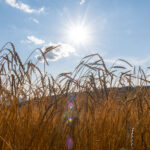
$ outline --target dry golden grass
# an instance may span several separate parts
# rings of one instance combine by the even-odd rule
[[[126,65],[113,64],[109,69],[102,58],[102,57],[97,54],[90,55],[83,58],[79,64],[72,73],[63,73],[55,78],[41,71],[38,67],[38,62],[34,63],[28,60],[23,64],[13,45],[12,43],[7,43],[0,51],[1,56],[0,57],[0,99],[1,103],[0,108],[0,150],[67,150],[66,143],[67,136],[70,136],[73,140],[73,146],[72,150],[119,150],[124,149],[129,150],[133,149],[138,150],[150,150],[150,89],[148,86],[150,81],[148,79],[149,75],[144,72],[140,66],[138,69],[134,67],[127,61],[120,59],[120,61]],[[69,99],[69,95],[75,93],[74,97],[76,98],[72,102],[74,105],[72,113],[72,122],[69,122],[66,116]],[[20,96],[24,101],[20,108],[18,99]],[[125,90],[125,86],[133,87],[134,91]],[[122,87],[123,92],[119,91],[118,87]],[[44,53],[40,50],[44,58],[45,61]],[[26,98],[28,98],[29,102],[25,102]],[[8,48],[9,44],[11,45],[10,49]]]

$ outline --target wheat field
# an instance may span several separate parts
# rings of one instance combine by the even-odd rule
[[[149,85],[150,81],[148,72],[150,68],[144,70],[140,67],[136,67],[125,60],[119,59],[111,66],[107,66],[102,57],[98,54],[92,54],[84,57],[80,62],[73,72],[66,72],[59,74],[56,78],[46,72],[46,68],[49,64],[44,55],[57,47],[51,47],[44,52],[40,49],[35,49],[23,63],[20,58],[13,43],[7,42],[0,50],[0,150],[65,150],[69,149],[76,150],[150,150],[150,90]],[[36,50],[39,50],[44,59],[44,72],[38,67],[39,61],[35,62],[31,61],[30,59]],[[22,100],[20,104],[19,98]]]

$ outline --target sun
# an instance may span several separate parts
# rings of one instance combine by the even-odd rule
[[[84,25],[80,24],[73,24],[75,25],[71,25],[68,29],[67,33],[68,37],[69,40],[76,44],[86,44],[89,40],[89,36],[90,38],[89,33],[89,28]]]

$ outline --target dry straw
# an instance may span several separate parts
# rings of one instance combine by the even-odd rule
[[[108,67],[102,57],[98,54],[92,54],[87,56],[82,59],[73,72],[68,72],[62,73],[55,77],[46,73],[46,66],[48,62],[45,55],[61,45],[54,47],[52,46],[44,50],[39,49],[35,49],[27,58],[25,62],[22,62],[12,42],[7,42],[0,50],[0,108],[0,150],[14,149],[12,150],[20,149],[24,150],[37,149],[49,150],[47,149],[57,150],[59,149],[66,150],[66,138],[69,134],[74,140],[74,144],[73,149],[84,150],[82,149],[91,150],[118,150],[124,147],[125,149],[140,150],[144,147],[146,149],[150,149],[150,134],[149,130],[150,114],[150,89],[149,87],[150,81],[149,79],[150,75],[142,69],[134,66],[125,60],[119,59],[111,66]],[[76,111],[78,115],[71,128],[67,126],[64,120],[65,107],[70,93],[75,93],[76,97],[75,105]],[[29,60],[36,50],[39,50],[44,61],[43,68],[38,67],[39,60],[35,61]],[[136,128],[133,128],[129,137],[130,126],[127,129],[127,123]],[[20,97],[22,99],[22,103],[18,102]],[[134,130],[136,129],[136,137],[134,135]],[[137,122],[141,122],[136,126]]]

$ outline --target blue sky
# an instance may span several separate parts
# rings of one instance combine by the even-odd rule
[[[106,63],[110,64],[117,59],[120,58],[127,60],[135,65],[146,66],[150,66],[150,18],[149,20],[150,12],[150,0],[74,0],[18,0],[0,0],[0,47],[2,47],[5,43],[9,41],[13,42],[22,60],[25,61],[30,52],[36,48],[43,48],[47,46],[61,44],[62,46],[56,52],[48,54],[47,56],[50,65],[46,68],[48,72],[56,75],[60,73],[73,71],[74,67],[78,64],[82,57],[94,53],[99,53],[104,59]],[[88,40],[80,43],[76,43],[69,39],[68,33],[71,32],[70,28],[73,24],[73,28],[79,24],[83,24],[83,29],[86,29]],[[32,57],[34,61],[39,54],[37,51]],[[42,68],[42,62],[39,66]]]

